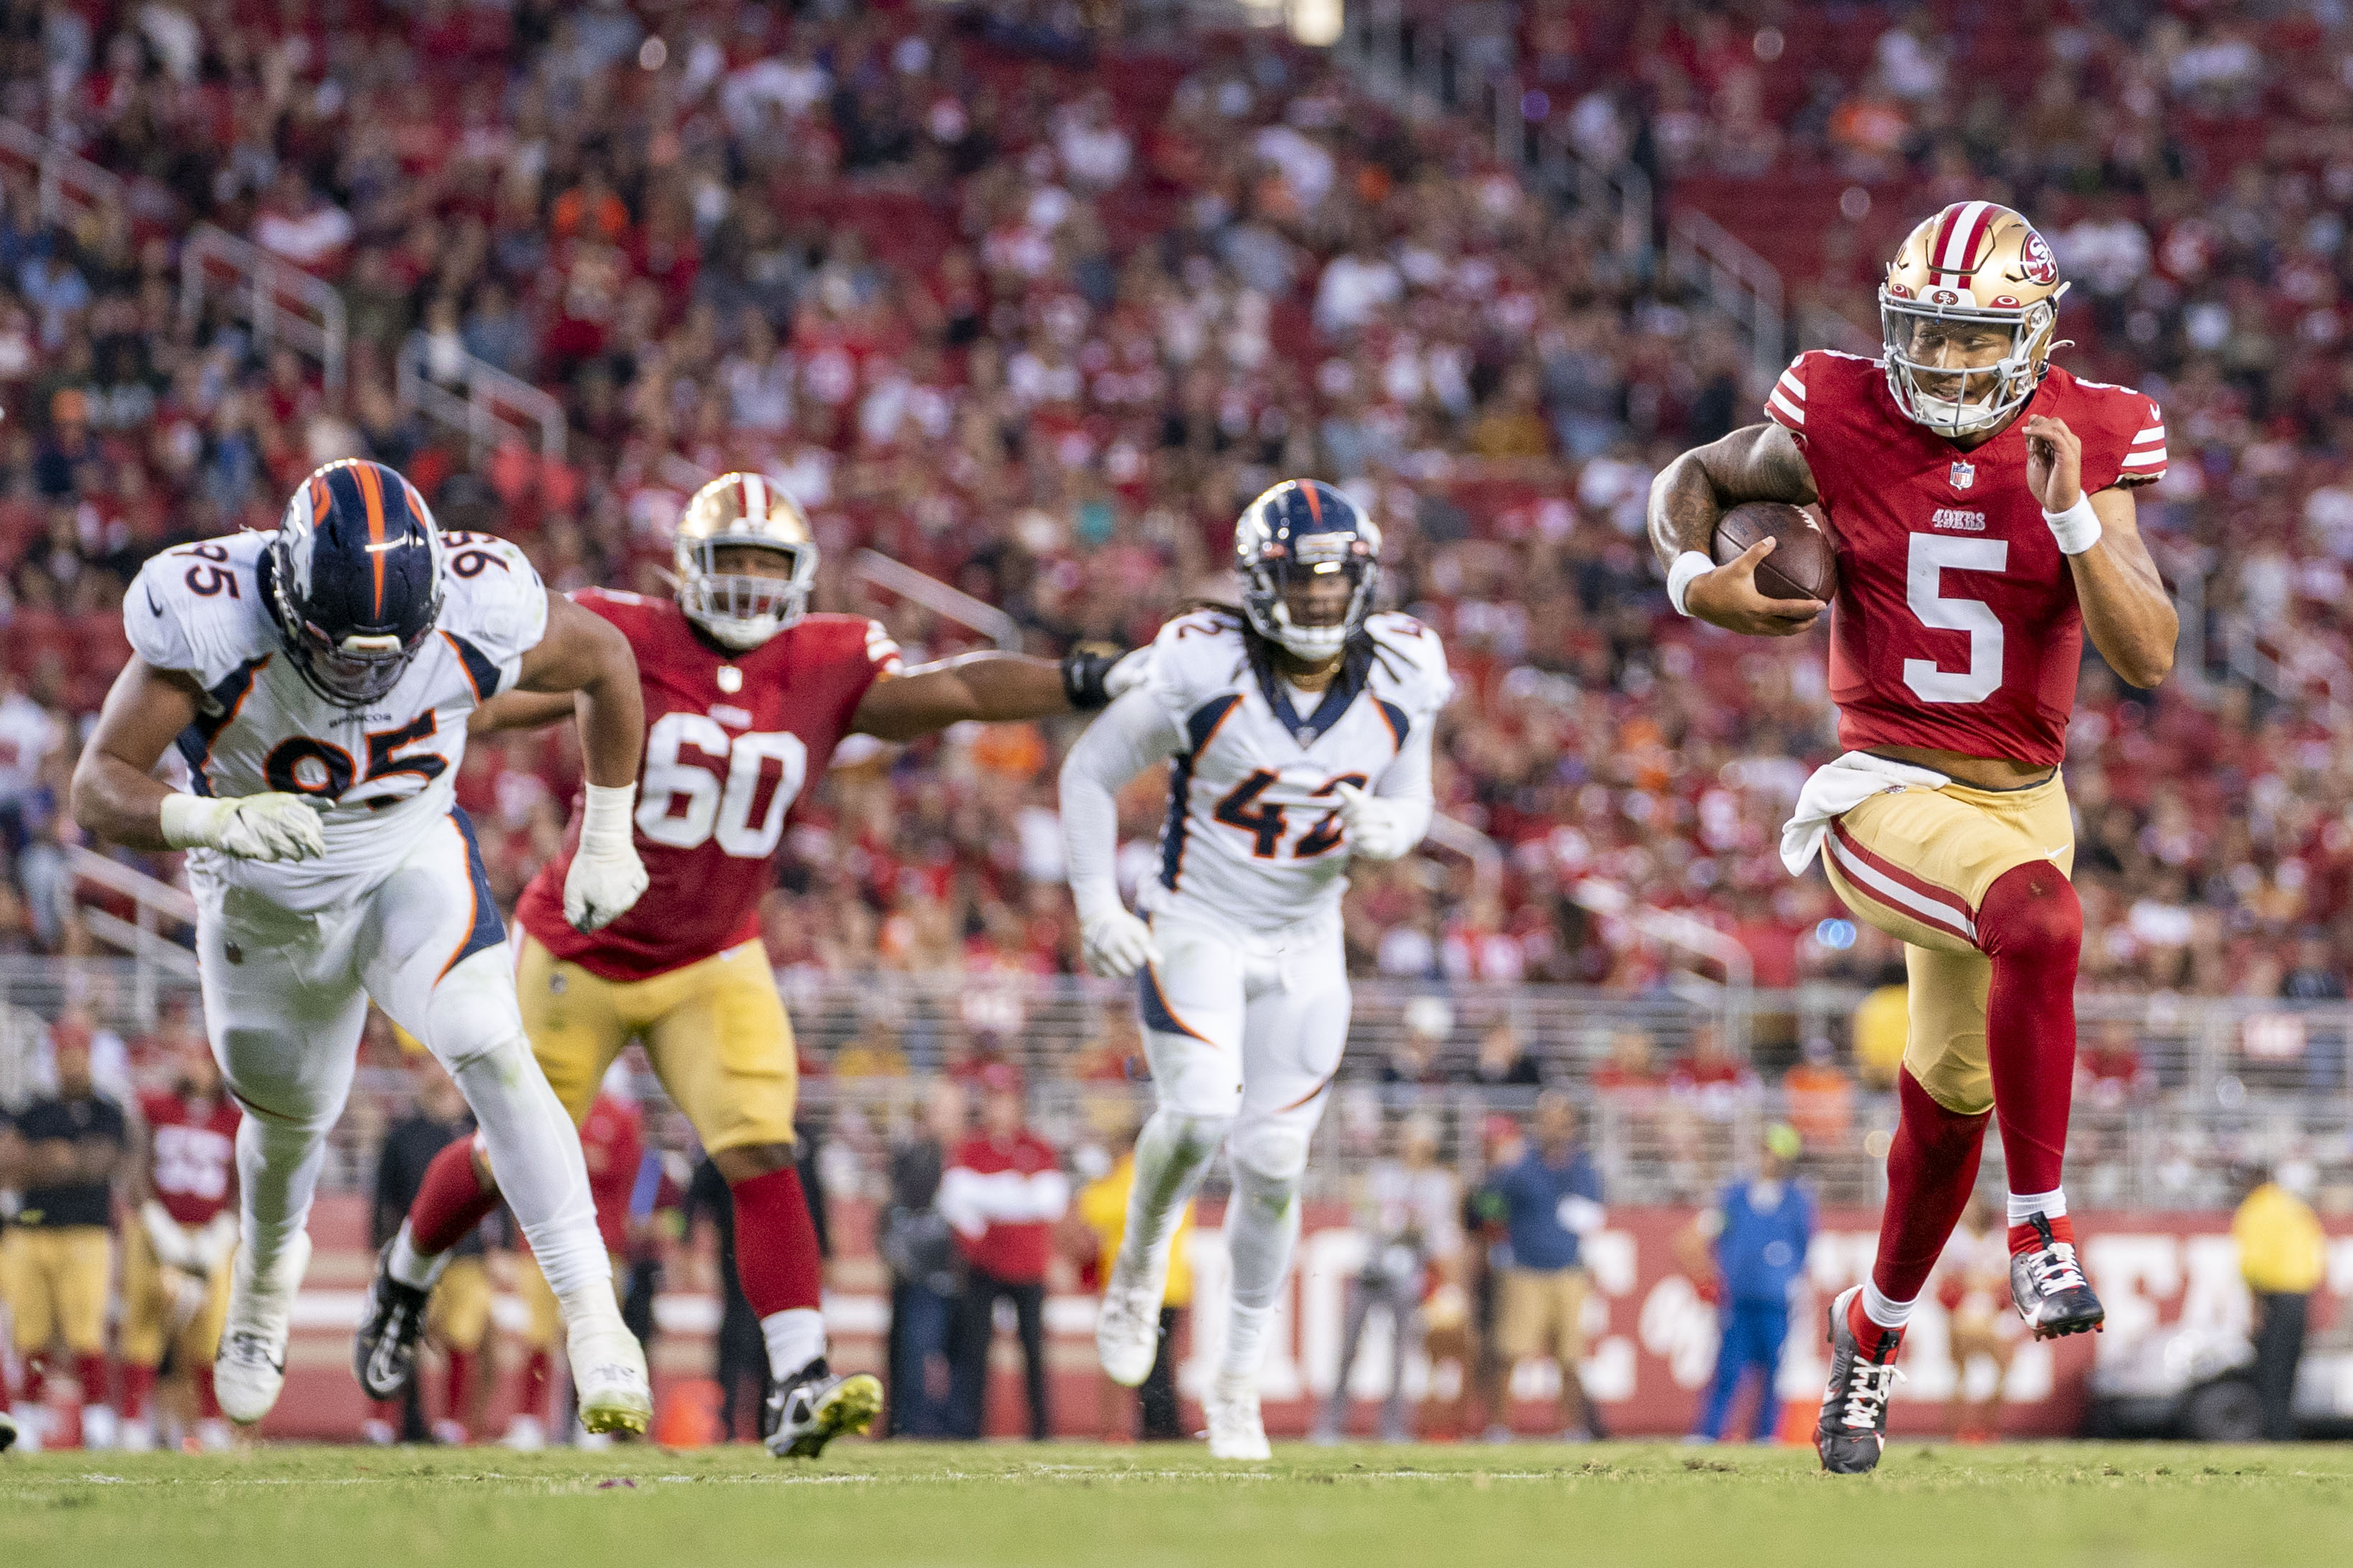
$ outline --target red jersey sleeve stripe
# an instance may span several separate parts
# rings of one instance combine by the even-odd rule
[[[2132,439],[2131,445],[2137,446],[2152,443],[2163,446],[2165,438],[2164,426],[2160,424],[2145,428],[2137,433]]]
[[[1805,422],[1805,414],[1802,405],[1790,400],[1782,388],[1778,385],[1764,405],[1767,414],[1777,421],[1796,429],[1803,429]]]
[[[2131,452],[2121,459],[2120,468],[2161,468],[2167,465],[2168,454],[2163,446],[2156,448]]]

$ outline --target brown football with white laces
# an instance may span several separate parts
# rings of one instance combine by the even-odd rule
[[[1757,564],[1755,583],[1760,594],[1774,599],[1811,599],[1828,604],[1836,592],[1837,574],[1834,550],[1829,538],[1802,508],[1785,502],[1753,501],[1733,508],[1720,516],[1712,541],[1712,557],[1718,565],[1728,563],[1766,537],[1778,540],[1775,549]]]

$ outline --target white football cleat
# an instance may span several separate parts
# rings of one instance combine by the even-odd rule
[[[111,1407],[102,1404],[86,1404],[80,1411],[82,1447],[90,1451],[105,1451],[116,1448],[121,1436],[119,1418]]]
[[[1271,1448],[1263,1428],[1259,1391],[1254,1378],[1231,1378],[1221,1373],[1214,1378],[1204,1400],[1208,1451],[1213,1458],[1263,1462],[1271,1459]]]
[[[312,1251],[308,1233],[297,1232],[275,1261],[269,1280],[255,1279],[249,1243],[239,1241],[232,1271],[232,1288],[223,1335],[215,1367],[215,1393],[224,1415],[241,1426],[251,1426],[267,1416],[281,1393],[292,1309]]]
[[[1138,1387],[1146,1380],[1158,1356],[1160,1345],[1160,1313],[1166,1281],[1131,1279],[1123,1253],[1104,1290],[1098,1312],[1096,1340],[1099,1361],[1110,1381],[1124,1387]]]
[[[589,1434],[645,1433],[652,1421],[653,1408],[649,1381],[642,1348],[615,1310],[596,1322],[568,1324],[567,1352],[577,1397],[581,1426]]]
[[[228,1423],[217,1417],[208,1417],[200,1420],[195,1424],[193,1434],[197,1448],[207,1453],[227,1451],[234,1446],[234,1438]]]
[[[519,1452],[538,1452],[546,1447],[546,1435],[543,1424],[535,1416],[526,1414],[518,1414],[513,1418],[502,1441],[505,1447]]]

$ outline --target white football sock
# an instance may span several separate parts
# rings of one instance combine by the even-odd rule
[[[1282,1288],[1301,1226],[1297,1178],[1278,1181],[1252,1172],[1237,1161],[1233,1198],[1229,1208],[1226,1231],[1231,1261],[1229,1318],[1219,1365],[1221,1376],[1255,1379],[1262,1358],[1261,1334]]]
[[[411,1222],[405,1217],[387,1253],[386,1268],[391,1278],[400,1283],[420,1290],[431,1290],[451,1255],[448,1253],[427,1256],[420,1254],[414,1246]]]
[[[774,1312],[759,1320],[773,1378],[785,1382],[827,1352],[827,1336],[822,1312],[818,1309],[794,1308]]]
[[[497,1186],[520,1225],[568,1326],[590,1320],[618,1319],[610,1264],[596,1222],[580,1141],[560,1101],[533,1060],[526,1039],[519,1035],[474,1057],[448,1066],[477,1120]]]
[[[2013,1192],[2008,1195],[2008,1223],[2012,1226],[2029,1223],[2037,1213],[2050,1220],[2064,1216],[2068,1213],[2063,1189],[2053,1189],[2050,1192],[2038,1194],[2020,1194]]]
[[[254,1280],[266,1280],[292,1237],[303,1232],[327,1150],[326,1130],[306,1128],[249,1113],[244,1116],[236,1137],[243,1243],[252,1258]]]
[[[1185,1206],[1197,1190],[1230,1123],[1230,1119],[1193,1115],[1165,1107],[1155,1111],[1138,1132],[1134,1152],[1134,1170],[1119,1258],[1120,1266],[1145,1279],[1165,1279],[1169,1248]]]
[[[1916,1305],[1917,1298],[1901,1302],[1894,1301],[1884,1296],[1873,1283],[1867,1279],[1862,1287],[1862,1302],[1865,1318],[1883,1328],[1901,1330],[1906,1327]]]

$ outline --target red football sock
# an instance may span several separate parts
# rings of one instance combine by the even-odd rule
[[[797,1168],[790,1165],[733,1184],[736,1226],[737,1268],[745,1298],[758,1319],[789,1309],[818,1309],[820,1305],[821,1258],[816,1232]]]
[[[475,1229],[495,1209],[499,1195],[482,1183],[477,1171],[470,1139],[460,1139],[447,1145],[429,1163],[408,1215],[414,1248],[421,1255],[430,1257],[448,1251]]]
[[[1872,1278],[1880,1292],[1893,1302],[1917,1299],[1967,1204],[1976,1179],[1989,1115],[1965,1116],[1937,1104],[1906,1069],[1899,1071],[1899,1121],[1886,1162],[1888,1188]]]
[[[2060,1189],[2070,1114],[2076,1038],[2073,994],[2082,945],[2083,916],[2075,890],[2055,864],[2038,861],[2018,866],[1995,879],[1979,905],[1977,920],[1979,943],[1993,963],[1988,1002],[1988,1052],[2010,1192],[2038,1194]]]
[[[121,1414],[127,1418],[135,1419],[146,1415],[156,1376],[156,1369],[126,1362],[121,1368]]]
[[[190,1374],[197,1416],[204,1421],[220,1418],[221,1411],[216,1394],[213,1366],[209,1362],[192,1368]]]
[[[111,1380],[108,1373],[107,1361],[103,1353],[79,1353],[76,1358],[77,1377],[81,1388],[81,1402],[86,1405],[101,1405],[109,1403]]]
[[[516,1404],[516,1413],[543,1420],[547,1405],[551,1363],[549,1352],[543,1349],[534,1349],[527,1354],[520,1373]]]
[[[2008,1230],[2009,1250],[2012,1256],[2024,1252],[2039,1251],[2044,1244],[2035,1226],[2029,1223],[2010,1226]],[[2054,1242],[2074,1245],[2071,1216],[2061,1215],[2047,1220]]]
[[[1848,1312],[1848,1326],[1865,1355],[1883,1362],[1890,1358],[1902,1342],[1905,1330],[1880,1325],[1869,1318],[1864,1309],[1864,1295],[1859,1289],[1851,1301]],[[1893,1344],[1882,1346],[1883,1338],[1893,1341]]]
[[[447,1352],[447,1418],[463,1425],[467,1423],[467,1402],[472,1381],[476,1352],[451,1349]]]

